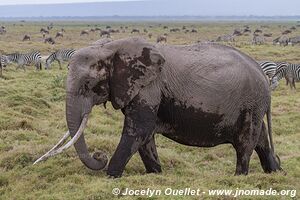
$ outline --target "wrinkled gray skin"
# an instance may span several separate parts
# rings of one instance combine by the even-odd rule
[[[212,147],[220,144],[229,143],[235,148],[237,155],[236,174],[247,174],[251,155],[254,149],[258,154],[264,171],[268,173],[281,169],[274,155],[272,139],[268,140],[268,135],[263,118],[268,113],[268,126],[271,134],[270,107],[270,93],[268,84],[260,67],[254,60],[233,48],[212,44],[198,44],[187,46],[153,45],[140,38],[129,38],[92,46],[78,50],[72,58],[67,83],[67,95],[66,112],[68,128],[73,138],[79,126],[84,115],[91,112],[93,106],[110,101],[115,109],[121,109],[125,117],[121,140],[108,165],[107,174],[114,177],[120,177],[127,163],[135,152],[139,152],[147,172],[161,172],[161,167],[157,153],[154,137],[154,133],[160,133],[173,140],[185,145],[203,147]],[[90,169],[97,170],[104,168],[106,163],[97,156],[89,156],[83,134],[75,144],[76,150],[82,162]]]

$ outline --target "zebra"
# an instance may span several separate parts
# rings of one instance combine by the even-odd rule
[[[0,65],[4,68],[8,65],[9,61],[8,57],[5,55],[0,55]]]
[[[277,67],[277,64],[274,62],[266,61],[262,61],[264,62],[259,62],[259,64],[262,69],[264,73],[269,79],[269,80],[275,75]]]
[[[18,66],[15,68],[18,69],[22,67],[25,72],[25,65],[27,65],[34,64],[37,70],[41,70],[42,69],[41,58],[42,58],[40,53],[39,51],[35,51],[30,53],[24,54],[17,53],[9,54],[7,56],[9,62],[13,62],[17,63]]]
[[[289,66],[287,68],[287,75],[290,85],[291,89],[296,89],[295,82],[298,81],[296,82],[300,81],[300,64],[289,64]]]
[[[55,61],[56,60],[58,62],[60,70],[61,68],[62,70],[61,63],[63,61],[69,61],[72,56],[74,55],[75,51],[74,49],[62,49],[52,53],[46,60],[46,69],[50,69],[51,63]]]
[[[259,64],[263,71],[265,75],[269,78],[270,84],[272,83],[272,80],[276,73],[278,73],[278,71],[283,71],[287,68],[289,64],[285,62],[277,62],[265,61],[261,61],[263,62],[259,62]],[[286,78],[288,85],[288,80],[286,74],[282,74],[285,75],[282,77]]]
[[[290,88],[293,89],[293,88],[296,89],[295,82],[296,81],[300,81],[300,64],[293,64],[285,63],[280,66],[279,66],[271,80],[271,89],[274,91],[279,84],[279,81],[283,78],[287,79],[286,80],[286,85],[290,85]]]

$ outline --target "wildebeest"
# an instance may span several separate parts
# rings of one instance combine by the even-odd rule
[[[82,30],[80,34],[80,36],[85,35],[89,35],[89,31],[87,30]]]
[[[166,44],[167,40],[167,36],[165,35],[161,35],[157,37],[157,43],[163,42],[163,40]]]
[[[282,35],[285,35],[291,33],[293,32],[290,30],[286,30],[282,32]]]
[[[57,32],[55,38],[62,37],[63,37],[63,32]]]
[[[246,27],[243,31],[243,34],[247,33],[251,33],[251,31],[249,27],[247,29]]]
[[[137,29],[132,29],[131,33],[139,33],[141,32]]]
[[[232,35],[239,36],[240,36],[245,32],[243,32],[239,29],[235,29]]]
[[[40,31],[40,33],[49,34],[49,31],[44,28],[41,28]]]
[[[102,30],[100,33],[100,37],[101,37],[105,36],[110,37],[110,32],[106,30]]]
[[[180,32],[180,29],[178,28],[173,28],[168,31],[172,32]]]
[[[22,40],[23,41],[30,41],[31,39],[31,37],[30,36],[26,34],[26,36],[25,34]]]
[[[192,33],[196,33],[199,32],[195,29],[192,29],[191,32]]]
[[[256,29],[254,32],[254,34],[262,33],[263,31],[260,29]]]
[[[47,37],[49,38],[45,38],[44,43],[48,43],[53,45],[54,43],[55,45],[55,40],[51,37]]]
[[[265,37],[272,37],[272,33],[266,33],[262,35]]]
[[[152,37],[152,33],[149,33],[148,36],[151,40]]]

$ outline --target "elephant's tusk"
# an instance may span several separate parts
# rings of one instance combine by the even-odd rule
[[[51,157],[62,152],[66,149],[73,145],[80,137],[82,134],[84,129],[85,129],[88,119],[88,115],[85,115],[77,132],[74,136],[68,143],[63,146],[59,148],[58,147],[65,142],[70,135],[69,131],[65,134],[59,142],[50,150],[45,154],[35,161],[33,164],[35,164],[41,161],[43,161],[50,157]]]

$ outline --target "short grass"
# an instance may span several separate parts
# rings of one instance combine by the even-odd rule
[[[212,148],[197,148],[180,145],[160,135],[156,136],[158,150],[163,170],[162,174],[146,174],[142,163],[138,155],[134,156],[127,165],[123,177],[119,179],[108,179],[104,171],[94,172],[87,169],[76,156],[75,150],[71,148],[64,153],[37,165],[31,165],[35,160],[53,146],[67,129],[65,119],[65,79],[67,75],[67,69],[59,70],[58,65],[54,64],[51,70],[36,71],[30,66],[25,73],[21,70],[15,70],[15,66],[10,66],[3,72],[4,76],[0,80],[0,199],[62,199],[113,199],[112,189],[116,187],[123,190],[127,187],[133,189],[163,189],[169,187],[176,189],[188,187],[205,191],[209,189],[267,189],[271,188],[279,190],[286,189],[300,191],[300,93],[288,89],[282,81],[278,89],[272,95],[273,103],[273,132],[276,151],[281,157],[282,166],[287,173],[263,174],[257,155],[254,152],[250,165],[250,172],[248,176],[233,176],[235,169],[235,151],[230,145],[223,145]],[[24,52],[32,50],[40,50],[44,56],[49,55],[51,51],[61,48],[79,48],[85,46],[99,38],[98,33],[92,33],[88,36],[80,37],[80,31],[86,29],[97,26],[102,28],[108,25],[117,28],[122,25],[129,27],[126,33],[113,34],[114,39],[131,36],[129,32],[133,27],[142,29],[152,24],[153,28],[146,28],[153,34],[153,38],[148,40],[154,42],[157,35],[162,34],[169,31],[163,29],[164,24],[170,28],[186,26],[190,29],[194,27],[199,32],[194,34],[172,33],[168,35],[168,43],[179,44],[188,44],[194,42],[215,39],[218,35],[231,33],[234,28],[243,27],[244,23],[234,23],[224,22],[216,23],[200,22],[170,23],[162,22],[161,27],[158,23],[128,23],[124,24],[115,22],[56,22],[54,28],[51,32],[52,37],[62,26],[67,30],[63,39],[58,39],[56,45],[43,44],[39,28],[45,27],[46,23],[36,22],[0,22],[7,26],[8,34],[0,36],[0,53]],[[111,157],[119,141],[123,117],[120,111],[115,111],[109,104],[107,109],[100,107],[95,107],[88,123],[88,127],[85,132],[87,143],[91,152],[100,149],[106,151]],[[258,46],[249,45],[250,36],[242,36],[234,46],[258,60],[286,61],[300,63],[300,51],[299,46],[289,47],[280,47],[269,44]],[[281,23],[253,23],[248,23],[252,30],[263,25],[268,25],[264,32],[272,32],[275,37],[283,30],[296,24],[291,22]],[[198,197],[170,196],[155,196],[150,199],[236,199],[232,197],[218,196],[211,197],[204,194]],[[256,199],[297,199],[297,197],[277,197],[263,196]],[[20,42],[24,34],[30,34],[33,41],[25,42]],[[120,199],[132,199],[132,196],[119,196]],[[239,197],[238,199],[252,199],[255,197]],[[295,31],[294,35],[299,35],[300,31]],[[147,36],[146,32],[139,35]]]

